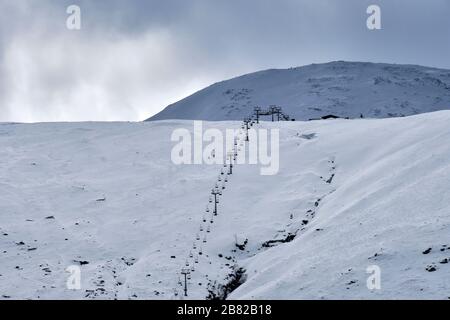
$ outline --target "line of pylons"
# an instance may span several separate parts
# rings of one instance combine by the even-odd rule
[[[238,133],[234,138],[234,142],[232,150],[227,150],[225,161],[216,181],[209,195],[207,204],[197,231],[194,237],[191,248],[185,260],[185,264],[182,268],[178,277],[177,285],[174,290],[175,297],[178,297],[181,290],[183,297],[188,297],[188,284],[196,270],[202,256],[204,256],[203,247],[208,241],[208,236],[211,234],[215,219],[219,214],[219,210],[218,205],[228,182],[233,174],[237,158],[240,152],[245,149],[245,142],[249,142],[249,137],[248,130],[256,124],[259,124],[261,116],[271,116],[272,121],[285,121],[294,120],[284,113],[283,114],[282,108],[274,106],[270,106],[266,109],[259,107],[255,107],[251,116],[244,119],[241,128]]]

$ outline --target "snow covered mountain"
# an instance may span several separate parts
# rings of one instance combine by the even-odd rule
[[[180,298],[182,288],[179,283],[180,271],[187,259],[196,267],[189,282],[189,298],[205,298],[227,287],[235,289],[228,293],[228,299],[259,298],[269,299],[390,298],[448,299],[450,295],[450,193],[446,192],[450,178],[450,110],[402,118],[339,120],[302,122],[260,123],[259,128],[280,128],[280,173],[273,176],[261,176],[256,165],[238,165],[228,181],[219,202],[219,215],[215,217],[208,233],[203,220],[210,192],[222,167],[213,165],[174,165],[170,158],[172,143],[169,138],[175,128],[192,128],[192,121],[177,120],[136,123],[86,123],[0,124],[0,299],[16,298],[21,299],[165,299]],[[71,265],[81,266],[81,290],[68,290],[66,268]],[[366,285],[368,268],[375,265],[381,269],[380,290],[369,290]],[[240,122],[208,122],[205,127],[224,128],[240,128]],[[269,71],[243,78],[261,78],[270,73],[289,74],[291,71]],[[370,87],[385,86],[393,88],[393,84],[381,83]],[[224,83],[217,86],[219,96],[225,87]],[[300,77],[301,69],[292,71]],[[319,67],[329,68],[340,63]]]
[[[280,105],[286,113],[298,120],[306,120],[332,114],[342,117],[358,118],[362,115],[367,118],[381,118],[405,116],[446,109],[450,109],[450,70],[439,69],[410,65],[379,64],[354,62],[333,62],[324,64],[315,64],[302,67],[282,70],[269,70],[253,73],[215,84],[169,106],[148,120],[176,119],[227,120],[240,120],[249,115],[255,106],[266,107],[270,105]]]

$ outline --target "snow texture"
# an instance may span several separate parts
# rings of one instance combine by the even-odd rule
[[[171,161],[171,132],[177,128],[192,128],[192,121],[178,120],[137,123],[94,123],[0,124],[0,299],[180,299],[182,291],[180,271],[187,259],[195,268],[188,285],[189,298],[204,299],[221,288],[231,288],[227,293],[227,299],[382,299],[449,299],[450,292],[450,193],[446,192],[450,179],[450,110],[402,118],[382,119],[327,120],[304,122],[263,122],[255,128],[280,128],[280,173],[273,176],[261,176],[257,165],[237,165],[219,199],[218,216],[210,223],[211,214],[205,215],[210,193],[223,167],[218,165],[174,165]],[[276,81],[289,75],[293,93],[306,84],[305,80],[313,77],[315,68],[337,68],[342,77],[353,77],[356,84],[362,79],[351,65],[336,63],[286,71],[269,71],[241,78],[240,83],[270,74],[280,74]],[[383,66],[390,82],[403,83],[405,92],[416,89],[416,72],[438,80],[440,71],[411,68],[406,75],[403,67]],[[68,290],[65,285],[69,274],[64,270],[71,265],[81,266],[82,290]],[[381,268],[381,290],[368,290],[366,268],[375,264]],[[240,128],[241,122],[205,122],[205,128]],[[322,76],[317,90],[329,83],[349,83],[344,78],[337,80],[335,71],[327,76]],[[205,91],[220,96],[228,83],[224,83]],[[425,86],[434,86],[435,81],[426,82],[421,76],[418,81]],[[286,99],[293,102],[288,113],[294,110],[295,97],[289,94]],[[379,71],[380,66],[364,64],[365,68]],[[368,91],[387,85],[374,83]],[[415,106],[410,104],[404,112],[410,114]],[[390,109],[379,106],[383,115]],[[311,116],[299,109],[297,115]],[[397,68],[402,79],[394,78]],[[239,109],[233,117],[247,110]]]
[[[286,113],[298,120],[314,119],[331,114],[342,117],[357,118],[362,116],[366,118],[376,118],[399,117],[441,110],[450,109],[450,70],[437,69],[411,65],[382,64],[340,61],[324,64],[315,64],[302,67],[280,70],[268,70],[250,74],[215,84],[188,97],[168,107],[148,120],[179,119],[193,119],[214,121],[223,120],[241,120],[250,114],[255,106],[267,108],[270,104],[281,106]]]

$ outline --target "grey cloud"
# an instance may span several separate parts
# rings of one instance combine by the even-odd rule
[[[338,60],[410,63],[449,68],[450,44],[448,40],[450,3],[444,0],[349,0],[345,1],[335,0],[141,0],[39,0],[0,0],[0,105],[0,121],[137,120],[141,120],[157,112],[167,105],[213,82],[256,70],[277,67],[282,68]],[[365,27],[366,9],[369,4],[378,4],[382,7],[383,30],[372,32]],[[77,3],[82,9],[82,31],[69,32],[65,27],[66,6]]]

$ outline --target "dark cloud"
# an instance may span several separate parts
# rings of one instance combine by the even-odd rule
[[[213,82],[256,70],[276,67],[280,68],[338,60],[410,63],[450,68],[449,55],[450,2],[446,0],[346,0],[163,0],[39,0],[0,0],[0,121],[121,120],[141,120],[155,113],[167,105]],[[82,10],[82,30],[75,32],[65,29],[66,9],[69,4],[78,4]],[[366,8],[371,4],[379,4],[382,10],[382,31],[369,31],[366,27]]]

